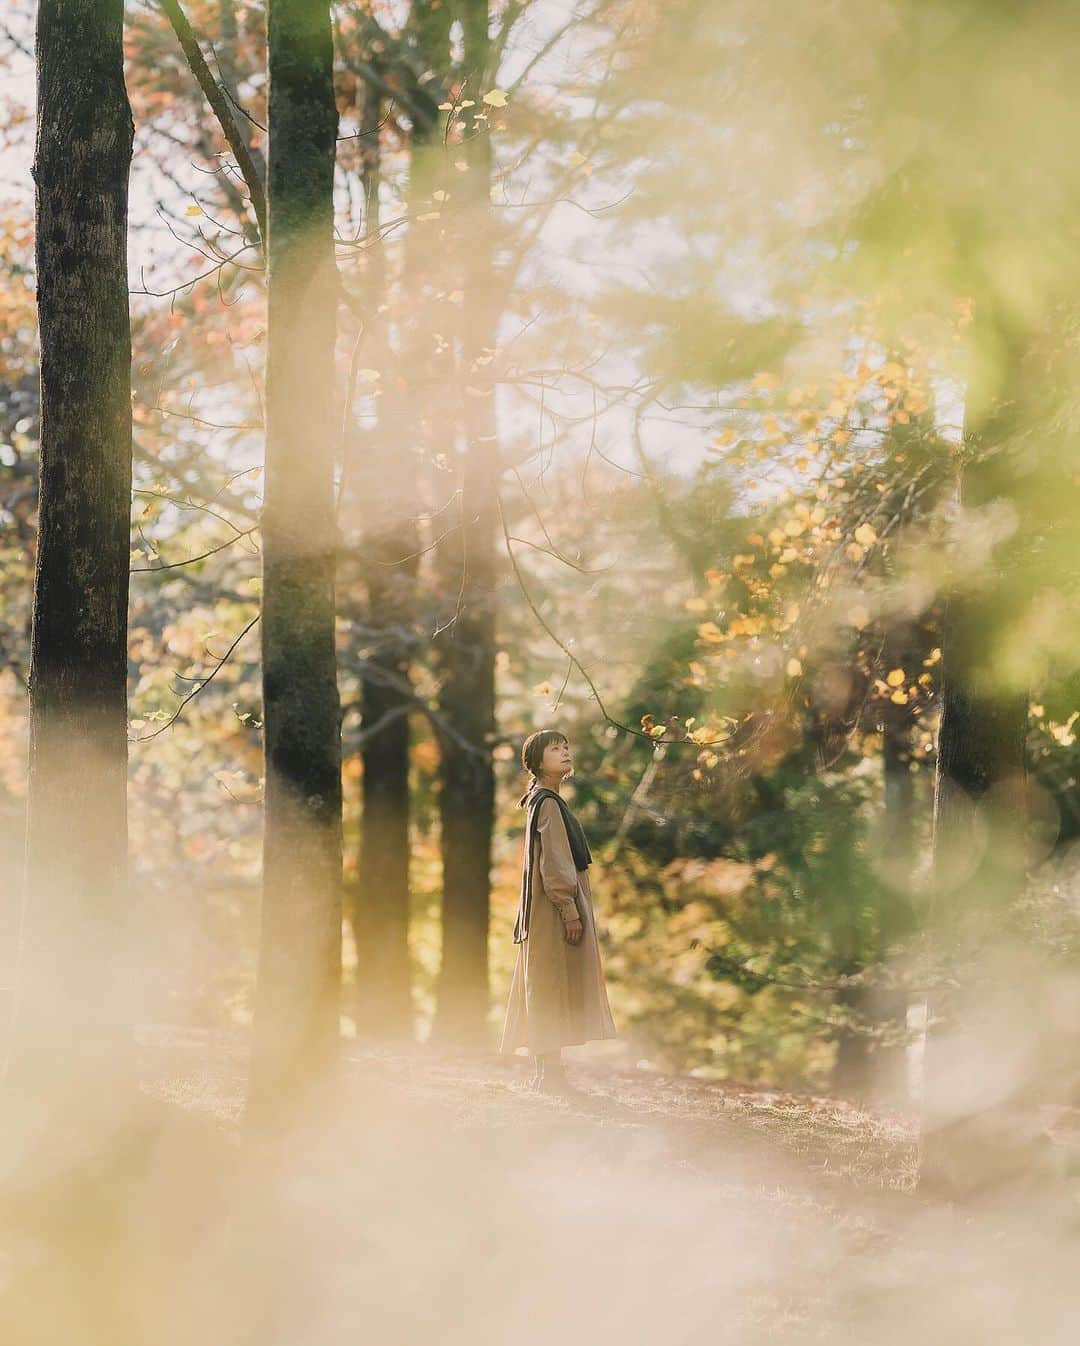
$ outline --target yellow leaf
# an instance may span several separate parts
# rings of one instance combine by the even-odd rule
[[[187,207],[184,214],[189,217],[195,217],[202,216],[204,213],[202,207],[197,204],[194,204]]]
[[[890,700],[894,703],[900,705],[908,704],[908,694],[900,688],[892,693]]]
[[[890,686],[895,687],[901,686],[904,682],[906,676],[903,667],[896,667],[887,674],[886,681]]]
[[[802,663],[796,658],[792,658],[787,661],[786,670],[788,677],[798,677],[802,672]]]
[[[855,540],[863,546],[869,548],[877,539],[877,535],[875,530],[871,524],[864,522],[855,529],[854,536]]]
[[[483,95],[483,102],[489,106],[499,108],[506,106],[508,100],[507,95],[504,91],[497,88],[489,91]]]

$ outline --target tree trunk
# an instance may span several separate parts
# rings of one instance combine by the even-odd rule
[[[460,738],[441,733],[440,813],[443,874],[443,948],[433,1041],[469,1046],[486,1045],[489,998],[488,940],[492,841],[495,817],[495,783],[492,754],[495,731],[495,652],[497,493],[499,465],[494,382],[488,371],[497,339],[496,278],[489,197],[492,165],[491,138],[486,124],[473,122],[466,134],[465,205],[462,210],[460,239],[464,287],[462,359],[464,449],[460,466],[461,528],[438,550],[443,587],[455,605],[436,641],[441,676],[440,709]],[[462,9],[467,86],[480,111],[490,52],[487,0],[467,0]]]
[[[426,407],[422,389],[434,383],[430,354],[434,324],[428,292],[433,262],[428,233],[414,227],[406,235],[400,287],[399,342],[394,376],[383,380],[379,419],[366,452],[359,501],[369,624],[374,647],[360,672],[364,731],[361,817],[357,890],[352,915],[357,951],[356,1023],[358,1037],[365,1040],[409,1040],[413,1033],[409,945],[409,710],[412,698],[407,676],[411,661],[420,545],[416,477]],[[413,5],[409,21],[423,67],[442,75],[450,64],[450,6]],[[431,208],[433,167],[445,154],[435,142],[436,123],[414,117],[410,148],[409,211],[418,214]],[[379,163],[377,133],[365,143],[365,233],[371,237],[379,224]],[[380,248],[372,249],[371,312],[381,307],[383,282]],[[372,90],[365,124],[377,128],[382,108],[379,95]],[[387,345],[385,332],[375,327],[376,339]]]
[[[1026,1052],[1022,986],[1017,977],[1017,951],[1004,926],[1009,907],[1024,885],[1027,689],[1013,685],[998,669],[1003,634],[1024,608],[1024,577],[1014,553],[1026,530],[1022,518],[1012,541],[1001,545],[976,584],[949,594],[944,620],[941,710],[933,819],[934,904],[931,926],[935,949],[944,959],[947,981],[930,996],[920,1186],[945,1196],[969,1195],[1007,1179],[1025,1161],[1026,1143],[1017,1124],[1027,1081],[1019,1062]],[[975,361],[965,412],[965,448],[973,455],[963,472],[959,497],[967,508],[999,501],[1021,509],[1023,436],[1035,430],[1037,413],[1021,336],[994,324],[991,315],[976,315]]]
[[[357,889],[352,915],[357,954],[355,1013],[358,1037],[369,1042],[411,1040],[413,1031],[408,938],[410,894],[409,881],[409,670],[419,542],[414,516],[417,506],[414,475],[409,469],[410,446],[395,433],[396,413],[406,413],[407,403],[392,378],[384,380],[379,422],[364,447],[363,479],[358,492],[362,561],[371,644],[360,673],[364,737],[362,743],[362,798]],[[382,100],[376,94],[369,98],[364,123],[374,133],[365,146],[365,233],[371,235],[379,226],[379,177],[378,132]],[[383,301],[383,271],[376,247],[369,265],[378,269],[371,281],[368,308],[375,314]],[[403,284],[407,303],[415,242],[411,235],[406,244]],[[374,330],[377,343],[386,350],[386,333],[382,324]]]
[[[54,1122],[79,1127],[96,1107],[120,1109],[131,1086],[134,986],[127,867],[126,762],[127,611],[131,485],[130,337],[127,272],[127,205],[133,129],[124,80],[121,0],[41,0],[37,23],[36,253],[40,342],[41,431],[39,521],[31,644],[29,777],[26,884],[22,917],[15,1030],[8,1076],[9,1099],[53,1098]]]
[[[263,593],[262,648],[266,771],[263,898],[250,1111],[255,1120],[272,1120],[289,1104],[301,1104],[308,1087],[335,1061],[339,1036],[341,952],[341,755],[335,643],[334,356],[337,285],[333,237],[333,189],[337,126],[330,13],[322,0],[271,0],[269,8],[269,243],[266,494],[263,512]]]

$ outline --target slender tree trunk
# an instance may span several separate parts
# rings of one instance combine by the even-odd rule
[[[1002,637],[1025,603],[1024,572],[1016,563],[1014,543],[1000,545],[979,584],[949,594],[944,620],[942,705],[933,814],[934,902],[931,925],[935,949],[945,959],[948,978],[930,998],[920,1184],[926,1190],[948,1196],[971,1195],[1004,1179],[1024,1161],[1024,1142],[1016,1125],[1027,1082],[1012,1053],[1023,1054],[1024,1015],[1015,1016],[1025,993],[1014,977],[1017,951],[1004,926],[1008,909],[1024,885],[1025,743],[1028,693],[1003,676],[998,664]],[[974,369],[965,414],[965,445],[972,455],[960,482],[960,500],[970,508],[999,502],[1021,509],[1023,439],[1037,424],[1022,339],[985,314],[976,316]],[[1023,540],[1023,520],[1013,537]],[[1000,1087],[1002,1068],[1010,1078]]]
[[[8,1078],[9,1100],[54,1095],[54,1123],[82,1126],[93,1110],[122,1106],[131,1081],[134,989],[127,867],[126,766],[127,613],[131,480],[130,338],[126,252],[128,183],[133,130],[123,71],[123,0],[40,0],[37,25],[38,102],[35,162],[41,418],[39,522],[31,645],[29,782],[26,885],[21,930],[15,1031]]]
[[[356,1021],[358,1037],[370,1041],[411,1039],[413,1033],[409,945],[409,708],[412,696],[407,676],[412,659],[420,543],[416,481],[425,421],[432,417],[432,399],[423,392],[436,384],[431,355],[435,323],[429,294],[436,261],[426,229],[413,227],[405,238],[398,315],[399,340],[395,366],[383,383],[378,424],[365,450],[359,509],[363,523],[362,548],[372,650],[361,671],[364,740],[358,880],[352,915],[357,949]],[[435,175],[445,156],[434,119],[412,115],[408,199],[411,214],[431,210]],[[410,8],[409,28],[423,67],[443,77],[450,63],[451,7],[423,0]],[[365,234],[372,235],[379,222],[379,176],[378,135],[365,142]],[[370,311],[377,312],[383,297],[381,250],[373,248]],[[372,88],[365,123],[377,128],[381,110],[381,96]],[[376,326],[375,342],[387,348],[387,332]]]
[[[418,568],[419,536],[413,518],[417,508],[414,473],[410,471],[411,447],[394,434],[397,415],[406,412],[406,402],[392,377],[383,380],[379,423],[365,439],[358,508],[361,519],[361,568],[366,590],[370,645],[360,673],[364,734],[362,745],[362,797],[357,888],[351,913],[357,952],[355,1011],[358,1037],[365,1041],[412,1039],[409,939],[409,733],[411,637]],[[380,227],[378,127],[382,99],[370,86],[364,122],[372,137],[365,144],[365,233],[370,235]],[[372,254],[368,309],[375,314],[383,302],[384,280],[379,247]],[[415,241],[407,238],[403,283],[407,304]],[[384,323],[372,332],[381,352],[387,345]]]
[[[497,498],[499,463],[494,384],[489,372],[497,337],[496,277],[489,196],[492,166],[491,138],[487,125],[473,122],[468,131],[461,240],[464,287],[464,329],[462,339],[464,448],[460,471],[461,529],[440,549],[439,564],[455,609],[436,641],[441,673],[440,709],[466,742],[442,735],[440,812],[443,873],[443,947],[433,1040],[464,1045],[486,1045],[489,998],[488,940],[492,841],[495,817],[495,779],[491,752],[495,733],[495,653]],[[468,88],[480,111],[490,56],[488,0],[465,0],[461,7]]]
[[[179,0],[158,0],[172,26],[190,69],[214,114],[248,190],[257,225],[257,231],[251,230],[243,198],[227,173],[222,179],[222,185],[252,242],[264,242],[267,230],[265,188],[261,163],[252,152],[249,124],[209,69],[194,31]],[[235,65],[232,59],[232,45],[236,38],[235,16],[230,25],[231,5],[226,1],[222,9],[223,37],[229,34],[218,53],[219,64],[226,79],[235,78]]]
[[[324,0],[271,0],[269,7],[269,244],[266,493],[263,515],[263,599],[262,644],[266,774],[263,901],[250,1110],[256,1120],[270,1120],[303,1096],[336,1056],[339,1036],[341,941],[341,752],[335,645],[334,356],[337,286],[333,238],[333,189],[337,126],[330,17]]]

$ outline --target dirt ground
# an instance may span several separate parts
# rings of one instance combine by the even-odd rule
[[[237,1315],[224,1339],[298,1346],[339,1346],[361,1330],[379,1343],[657,1342],[857,1341],[861,1343],[1072,1343],[1080,1303],[1073,1270],[1080,1237],[1077,1200],[1064,1186],[1059,1200],[966,1213],[924,1201],[914,1192],[915,1136],[912,1118],[863,1110],[837,1100],[577,1063],[567,1069],[581,1096],[568,1100],[531,1093],[527,1058],[352,1049],[346,1050],[346,1087],[317,1128],[283,1152],[239,1160],[229,1179],[228,1299]],[[165,1031],[145,1036],[148,1092],[239,1136],[245,1048]],[[264,1305],[261,1335],[248,1325],[253,1301]]]
[[[933,1204],[914,1191],[915,1137],[910,1119],[862,1110],[838,1101],[576,1062],[567,1071],[580,1094],[570,1100],[531,1093],[527,1058],[346,1048],[343,1076],[301,1129],[277,1140],[257,1139],[242,1126],[247,1048],[244,1040],[158,1026],[140,1034],[147,1121],[138,1139],[80,1190],[61,1174],[7,1199],[0,1251],[0,1339],[24,1346],[347,1346],[488,1346],[618,1342],[627,1346],[825,1342],[1071,1346],[1080,1316],[1080,1209],[1071,1180],[973,1211]]]

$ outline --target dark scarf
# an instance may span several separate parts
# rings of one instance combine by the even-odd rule
[[[584,831],[579,821],[559,793],[541,785],[533,790],[527,801],[526,840],[519,909],[513,936],[515,943],[521,943],[527,937],[531,902],[531,876],[533,843],[538,825],[538,806],[544,797],[550,796],[556,799],[562,813],[576,869],[583,872],[590,864],[592,858]]]

